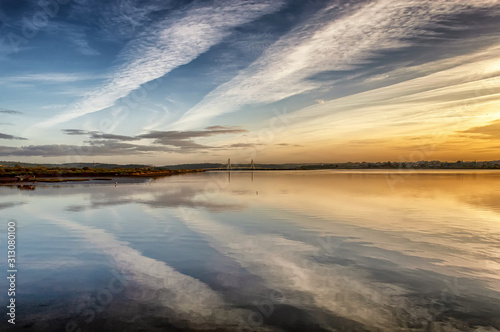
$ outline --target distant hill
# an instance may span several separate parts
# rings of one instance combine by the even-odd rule
[[[0,161],[0,166],[5,166],[12,167],[16,165],[23,167],[45,167],[76,168],[85,168],[83,167],[108,169],[125,168],[129,169],[134,168],[151,168],[151,165],[135,164],[119,165],[121,164],[93,163],[68,163],[58,164],[36,163],[28,163],[16,161]],[[158,167],[154,167],[158,169],[178,170],[207,169],[226,169],[227,164],[217,163],[193,163],[191,164],[187,164],[167,165]],[[261,169],[297,169],[301,166],[308,165],[316,165],[314,164],[255,164],[255,167]],[[244,168],[248,168],[250,164],[232,164],[232,169]]]
[[[199,164],[190,164],[168,165],[156,168],[165,169],[183,169],[187,170],[192,169],[226,169],[228,164],[214,163],[201,163]],[[297,169],[301,166],[306,165],[311,165],[309,164],[255,164],[255,168],[260,169]],[[231,164],[232,169],[248,168],[251,166],[248,164]]]
[[[85,167],[94,168],[101,168],[108,169],[125,168],[129,169],[134,168],[148,168],[153,167],[149,165],[137,164],[133,164],[123,165],[117,164],[95,163],[65,163],[61,164],[41,163],[28,163],[16,161],[0,161],[0,166],[5,166],[12,167],[16,165],[23,167],[45,167],[76,168],[81,168]]]
[[[462,161],[452,162],[430,161],[406,162],[358,162],[336,163],[301,163],[273,164],[255,164],[255,169],[264,170],[297,170],[326,169],[337,169],[390,168],[411,168],[448,169],[464,168],[477,169],[496,169],[500,168],[500,160],[494,161]],[[157,167],[141,164],[130,164],[124,165],[118,164],[96,163],[68,163],[58,164],[36,163],[28,163],[16,161],[0,161],[0,167],[12,167],[16,165],[23,167],[75,168],[82,169],[86,167],[91,169],[95,168],[104,169],[151,169],[149,168],[168,170],[197,170],[201,169],[210,170],[224,170],[228,167],[226,163],[200,163],[168,165]],[[231,164],[232,170],[244,170],[250,168],[250,164]]]
[[[173,170],[178,169],[187,169],[185,170],[194,169],[214,169],[221,168],[225,167],[225,165],[217,163],[201,163],[197,164],[188,164],[168,165],[157,168],[164,169],[169,169]]]

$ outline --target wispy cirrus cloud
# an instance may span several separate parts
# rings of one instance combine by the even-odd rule
[[[82,29],[73,29],[69,30],[66,30],[69,39],[79,53],[90,56],[96,56],[101,54],[100,52],[91,46],[87,37],[86,32]]]
[[[118,37],[128,39],[139,31],[141,31],[152,22],[152,16],[159,15],[164,11],[171,10],[176,3],[172,1],[157,1],[147,2],[141,1],[139,5],[137,0],[117,0],[105,4],[101,1],[95,1],[96,6],[106,6],[103,10],[108,14],[99,17],[98,22],[99,27],[105,32],[108,38],[113,39]],[[73,6],[74,11],[73,16],[75,17],[88,16],[92,15],[92,9],[87,6]]]
[[[398,83],[339,98],[320,104],[310,106],[294,113],[297,125],[292,127],[317,128],[322,124],[328,123],[330,129],[333,125],[343,132],[376,127],[387,133],[387,125],[391,124],[400,127],[406,123],[410,125],[417,131],[422,129],[422,125],[442,125],[443,120],[454,122],[462,126],[465,119],[458,121],[453,117],[474,116],[485,115],[499,98],[500,84],[496,78],[500,73],[500,63],[497,57],[500,50],[500,43],[469,54],[426,63],[422,65],[405,67],[387,73],[392,77],[403,77],[411,73],[419,73],[419,77],[404,80]],[[371,133],[380,131],[372,128]],[[345,112],[349,112],[350,117],[346,116]],[[423,118],[427,121],[414,120]]]
[[[254,20],[259,17],[277,10],[282,6],[283,1],[265,1],[251,0],[225,1],[221,0],[214,3],[202,4],[195,4],[188,9],[171,15],[140,34],[126,46],[122,54],[125,63],[114,70],[109,81],[105,84],[90,92],[87,98],[69,108],[67,112],[51,118],[37,125],[44,127],[49,127],[84,115],[102,110],[111,106],[119,99],[124,97],[144,84],[159,78],[176,68],[190,62],[209,49],[223,40],[233,28]]]
[[[270,47],[263,56],[233,79],[214,90],[188,112],[176,123],[172,127],[183,129],[194,128],[221,114],[237,111],[245,105],[271,103],[312,90],[324,88],[324,83],[314,79],[315,75],[322,73],[351,70],[368,63],[378,54],[384,51],[404,48],[412,44],[411,39],[434,34],[429,28],[438,26],[439,22],[450,16],[471,12],[481,9],[498,9],[498,1],[488,0],[470,2],[465,0],[445,1],[397,1],[381,0],[352,6],[335,4],[330,5],[310,20],[294,29]]]
[[[93,56],[100,55],[100,52],[91,46],[89,40],[88,33],[89,29],[83,26],[67,22],[61,21],[50,21],[43,27],[43,31],[44,31],[50,34],[55,35],[62,36],[68,45],[72,45],[75,51],[84,55]]]
[[[67,83],[100,79],[105,78],[101,75],[94,75],[82,73],[69,73],[47,72],[45,73],[28,74],[24,74],[13,76],[6,76],[0,81],[0,85],[10,85],[14,83],[25,83],[29,84],[33,83],[40,84],[52,84]]]

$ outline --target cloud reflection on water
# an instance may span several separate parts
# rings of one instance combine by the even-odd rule
[[[384,172],[259,172],[250,177],[249,172],[233,172],[230,183],[226,173],[210,173],[166,178],[147,184],[125,184],[117,186],[75,186],[48,188],[24,195],[29,204],[25,208],[32,216],[45,213],[44,218],[88,242],[113,259],[122,273],[133,276],[136,287],[128,290],[133,297],[153,307],[159,305],[157,313],[177,322],[184,318],[196,328],[206,324],[213,326],[236,326],[257,310],[253,300],[263,301],[262,295],[271,290],[283,293],[283,302],[274,305],[274,310],[258,328],[290,330],[292,321],[281,317],[293,314],[302,317],[293,323],[324,330],[343,325],[349,330],[421,330],[426,328],[432,331],[481,330],[481,326],[492,331],[500,328],[496,310],[500,301],[500,242],[500,209],[494,204],[500,195],[500,177],[493,173],[411,173],[395,186],[390,186]],[[164,244],[174,232],[178,236],[169,248],[177,245],[182,258],[191,255],[205,257],[208,246],[213,250],[206,266],[195,265],[182,271],[163,256],[152,257],[153,248]],[[163,229],[155,227],[173,221],[187,227],[183,234],[179,225]],[[205,275],[193,277],[197,268]],[[131,234],[142,224],[141,233]],[[205,242],[192,244],[200,236]]]
[[[131,290],[136,295],[131,295],[133,300],[137,300],[151,305],[163,307],[171,322],[175,324],[182,322],[187,323],[190,329],[197,329],[222,327],[226,329],[237,328],[242,322],[242,317],[248,314],[243,309],[231,308],[225,305],[223,299],[206,285],[193,278],[178,272],[163,262],[143,256],[140,252],[129,247],[125,242],[118,240],[112,235],[103,230],[85,226],[75,222],[39,211],[31,211],[31,213],[36,213],[46,220],[66,229],[82,238],[95,248],[99,249],[113,259],[118,270],[130,281],[136,283],[140,289]]]

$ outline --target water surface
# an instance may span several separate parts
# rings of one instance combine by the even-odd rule
[[[169,177],[141,183],[77,184],[35,186],[37,190],[19,190],[15,187],[0,187],[1,237],[5,240],[8,220],[15,220],[18,226],[17,329],[25,331],[138,331],[496,331],[500,329],[500,172],[458,171],[391,172],[385,171],[327,171],[308,171],[210,172]],[[8,251],[2,239],[2,252]]]

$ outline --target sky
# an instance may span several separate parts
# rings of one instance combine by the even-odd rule
[[[51,163],[83,162],[134,163],[161,165],[208,162],[259,163],[302,163],[359,161],[480,160],[500,160],[500,0],[329,0],[109,0],[1,0],[0,5],[0,160]]]

